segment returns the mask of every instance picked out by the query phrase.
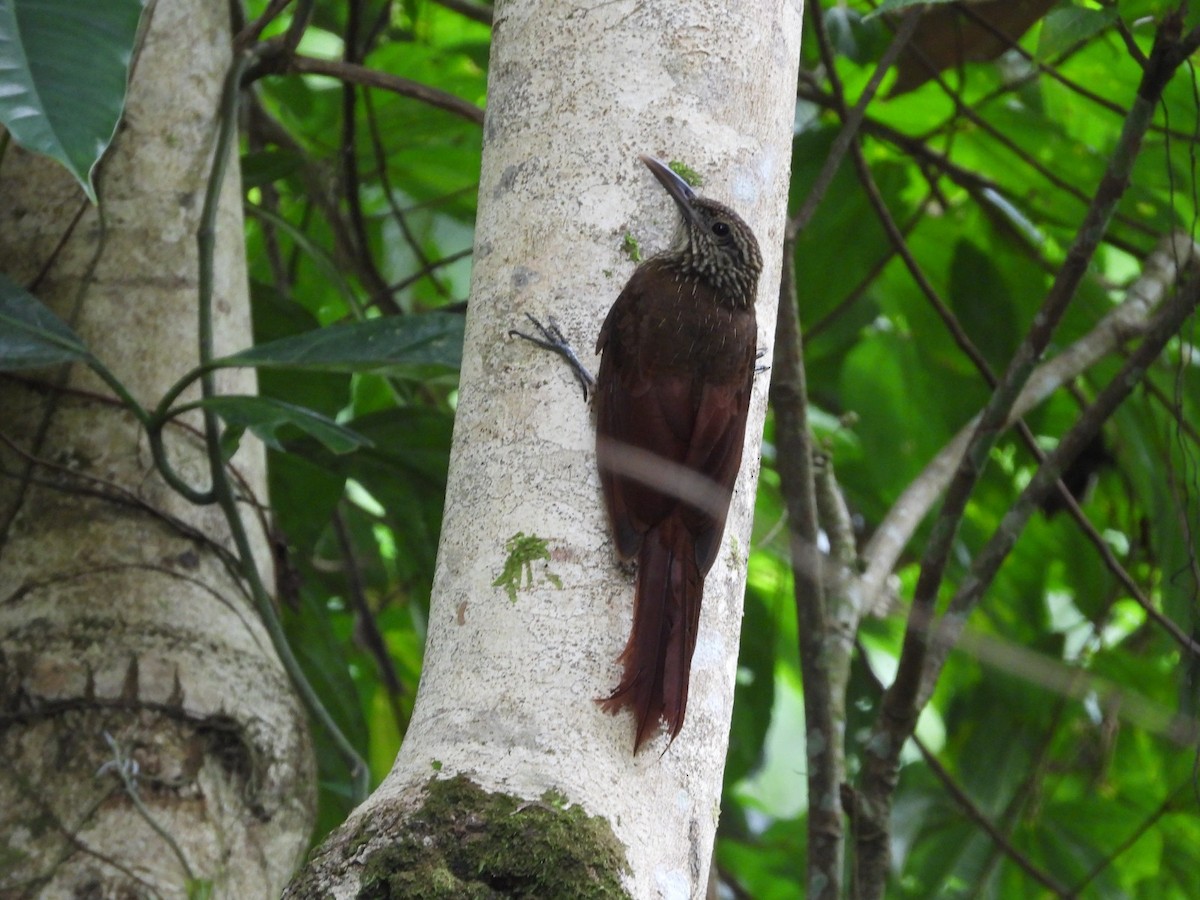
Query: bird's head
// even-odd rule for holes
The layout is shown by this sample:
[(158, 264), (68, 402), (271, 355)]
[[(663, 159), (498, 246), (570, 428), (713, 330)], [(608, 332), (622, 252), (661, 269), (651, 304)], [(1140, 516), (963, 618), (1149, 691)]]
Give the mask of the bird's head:
[(723, 302), (747, 308), (753, 305), (763, 264), (757, 240), (746, 222), (726, 205), (699, 196), (687, 182), (662, 161), (647, 155), (640, 155), (641, 160), (671, 196), (682, 215), (681, 235), (676, 247), (667, 254), (668, 259), (686, 275), (701, 278), (716, 289)]

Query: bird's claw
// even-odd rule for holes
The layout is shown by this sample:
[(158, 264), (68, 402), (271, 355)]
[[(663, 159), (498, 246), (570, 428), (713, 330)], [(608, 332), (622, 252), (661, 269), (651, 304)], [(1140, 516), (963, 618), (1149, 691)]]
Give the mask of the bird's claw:
[(575, 377), (582, 386), (585, 402), (594, 383), (594, 379), (580, 360), (553, 317), (549, 317), (546, 325), (531, 314), (525, 313), (526, 317), (542, 337), (533, 335), (512, 328), (508, 332), (508, 337), (519, 337), (561, 356), (570, 366)]
[[(771, 367), (766, 365), (755, 365), (754, 374), (757, 375), (762, 374), (769, 371)], [(756, 362), (760, 360), (769, 353), (766, 346), (757, 350), (755, 358)]]

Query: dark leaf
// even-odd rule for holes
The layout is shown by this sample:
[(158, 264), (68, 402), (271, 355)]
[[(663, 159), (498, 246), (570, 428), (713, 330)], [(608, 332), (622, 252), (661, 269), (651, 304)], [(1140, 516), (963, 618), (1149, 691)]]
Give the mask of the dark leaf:
[(301, 369), (345, 372), (400, 371), (406, 368), (457, 370), (462, 362), (463, 316), (440, 313), (428, 313), (421, 315), (383, 317), (355, 323), (328, 326), (319, 330), (258, 345), (217, 361), (222, 366), (252, 366), (262, 368)]
[(214, 410), (229, 427), (232, 434), (239, 436), (242, 431), (249, 430), (272, 449), (283, 450), (278, 433), (288, 427), (294, 428), (314, 438), (334, 454), (344, 454), (372, 444), (369, 439), (314, 411), (272, 398), (257, 396), (216, 396), (200, 401), (199, 405)]
[(0, 93), (0, 122), (20, 145), (60, 162), (74, 175), (93, 202), (97, 200), (91, 178), (93, 169), (111, 141), (125, 104), (127, 75), (142, 7), (142, 0), (108, 0), (96, 3), (73, 0), (13, 0), (0, 4), (0, 72), (4, 72), (4, 86)]
[(79, 337), (52, 311), (19, 285), (0, 274), (0, 372), (45, 367), (87, 358), (88, 352)]

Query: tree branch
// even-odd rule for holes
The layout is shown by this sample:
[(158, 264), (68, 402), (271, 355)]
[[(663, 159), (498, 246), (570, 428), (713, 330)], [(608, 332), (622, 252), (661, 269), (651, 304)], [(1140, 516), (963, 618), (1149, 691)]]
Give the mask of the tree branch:
[[(934, 623), (934, 607), (962, 515), (995, 441), (1011, 415), (1015, 403), (1074, 296), (1119, 201), (1128, 185), (1133, 165), (1163, 89), (1185, 57), (1186, 42), (1180, 41), (1182, 17), (1176, 12), (1160, 25), (1148, 66), (1110, 162), (1056, 280), (998, 386), (983, 411), (947, 491), (923, 557), (896, 677), (884, 698), (866, 748), (859, 813), (865, 823), (858, 844), (864, 898), (883, 897), (889, 861), (889, 820), (901, 749), (913, 730), (926, 689), (940, 671), (940, 661), (931, 660), (929, 635)], [(942, 625), (950, 623), (951, 637), (993, 576), (1036, 500), (1047, 492), (1064, 467), (1095, 434), (1107, 413), (1095, 418), (1086, 413), (1045, 462), (975, 563)], [(1133, 356), (1140, 359), (1156, 343), (1149, 335)], [(1156, 324), (1151, 334), (1158, 338), (1162, 325)], [(1106, 404), (1111, 400), (1107, 390), (1100, 396)], [(1106, 408), (1098, 398), (1094, 411)]]
[[(1179, 233), (1164, 240), (1145, 262), (1142, 275), (1128, 288), (1124, 302), (1105, 317), (1087, 334), (1035, 369), (1014, 405), (1009, 424), (1030, 411), (1063, 386), (1120, 346), (1144, 333), (1154, 312), (1170, 289), (1183, 277), (1189, 266), (1200, 264), (1200, 250), (1185, 234)], [(961, 459), (978, 421), (977, 416), (959, 431), (898, 498), (866, 544), (862, 555), (867, 567), (862, 575), (864, 589), (870, 597), (878, 595), (916, 529), (947, 486)]]
[[(357, 147), (357, 92), (353, 82), (344, 79), (342, 86), (342, 131), (339, 151), (341, 167), (341, 191), (345, 199), (358, 268), (365, 276), (367, 293), (372, 296), (381, 296), (381, 307), (387, 315), (401, 312), (386, 289), (386, 283), (373, 258), (361, 200)], [(360, 36), (363, 0), (351, 0), (347, 5), (343, 61), (347, 66), (360, 66), (369, 44)]]
[[(845, 620), (845, 615), (830, 616), (822, 578), (822, 562), (818, 548), (818, 512), (813, 473), (813, 451), (807, 418), (807, 397), (795, 275), (795, 237), (816, 211), (847, 149), (855, 144), (857, 129), (883, 77), (915, 28), (918, 14), (915, 9), (906, 15), (900, 31), (885, 53), (852, 114), (841, 107), (843, 126), (801, 210), (789, 221), (785, 234), (771, 397), (776, 416), (781, 488), (789, 514), (795, 604), (799, 623), (799, 650), (804, 694), (809, 805), (807, 895), (812, 898), (840, 897), (844, 851), (840, 784), (844, 781), (845, 692), (850, 658), (849, 649), (835, 657), (826, 647), (834, 619)], [(837, 78), (819, 4), (808, 5), (832, 78)]]
[[(1097, 435), (1101, 426), (1141, 381), (1169, 340), (1175, 336), (1200, 303), (1200, 275), (1191, 280), (1165, 305), (1148, 330), (1145, 338), (1117, 373), (1047, 457), (976, 558), (940, 622), (927, 659), (917, 702), (922, 704), (927, 701), (951, 647), (956, 643), (969, 614), (978, 603), (1021, 533), (1030, 516), (1069, 462)], [(1200, 650), (1188, 639), (1187, 646), (1195, 652)]]
[(811, 439), (807, 421), (807, 394), (794, 267), (794, 242), (785, 239), (770, 397), (775, 412), (781, 489), (788, 512), (794, 596), (799, 625), (799, 650), (804, 696), (809, 806), (808, 827), (808, 892), (812, 898), (839, 898), (844, 847), (839, 793), (843, 767), (842, 732), (837, 725), (823, 645), (829, 622), (821, 576), (816, 502), (814, 496)]
[(884, 77), (911, 38), (921, 17), (919, 8), (910, 9), (903, 19), (892, 41), (882, 56), (854, 108), (848, 109), (845, 102), (844, 90), (836, 70), (833, 50), (828, 37), (819, 2), (809, 6), (823, 61), (833, 89), (834, 105), (843, 124), (831, 147), (826, 159), (799, 211), (788, 221), (786, 237), (792, 239), (804, 230), (824, 197), (847, 152), (856, 141), (867, 109)]
[(291, 56), (286, 70), (295, 73), (324, 75), (350, 83), (381, 89), (417, 100), (450, 113), (482, 127), (484, 116), (483, 109), (451, 93), (405, 78), (351, 63), (319, 59), (300, 55)]

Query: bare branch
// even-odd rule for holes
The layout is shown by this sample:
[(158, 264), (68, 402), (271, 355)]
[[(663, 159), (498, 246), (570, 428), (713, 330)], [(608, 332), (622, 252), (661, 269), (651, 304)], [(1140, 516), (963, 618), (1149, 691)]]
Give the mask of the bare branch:
[[(1200, 250), (1182, 233), (1164, 240), (1146, 261), (1142, 275), (1129, 287), (1124, 302), (1105, 317), (1086, 335), (1034, 370), (1014, 405), (1008, 424), (1026, 414), (1066, 384), (1127, 341), (1137, 338), (1144, 332), (1154, 311), (1185, 271), (1180, 266), (1195, 265), (1200, 259)], [(916, 529), (945, 490), (978, 422), (978, 416), (962, 428), (900, 496), (875, 531), (863, 551), (866, 569), (862, 577), (864, 590), (871, 596), (878, 595)]]
[(845, 776), (844, 748), (845, 716), (845, 687), (848, 678), (850, 646), (836, 656), (825, 651), (834, 620), (846, 621), (845, 614), (831, 617), (824, 591), (821, 560), (818, 548), (818, 511), (814, 484), (813, 451), (807, 418), (808, 406), (794, 267), (796, 235), (813, 216), (848, 149), (857, 149), (857, 132), (866, 110), (884, 76), (914, 31), (919, 12), (910, 10), (852, 112), (847, 112), (833, 62), (833, 54), (818, 3), (808, 6), (826, 64), (834, 83), (843, 125), (822, 170), (797, 215), (789, 221), (785, 234), (771, 399), (777, 418), (781, 485), (789, 516), (795, 604), (799, 622), (799, 651), (804, 691), (809, 806), (808, 829), (808, 897), (840, 897), (844, 854), (841, 789)]
[[(1048, 456), (977, 556), (940, 622), (921, 676), (921, 686), (915, 702), (920, 705), (927, 701), (950, 649), (957, 641), (967, 617), (980, 600), (1038, 504), (1049, 492), (1062, 470), (1098, 432), (1101, 426), (1140, 382), (1167, 342), (1177, 334), (1184, 321), (1194, 313), (1200, 300), (1200, 276), (1184, 286), (1164, 307), (1151, 325), (1144, 340), (1129, 357), (1116, 376), (1110, 381)], [(1176, 628), (1176, 639), (1186, 640), (1185, 646), (1195, 652), (1200, 650)]]
[(350, 63), (318, 59), (296, 54), (290, 60), (287, 70), (295, 73), (324, 75), (350, 83), (381, 89), (414, 99), (443, 110), (478, 125), (482, 126), (485, 112), (479, 107), (455, 95), (409, 79)]
[(1112, 382), (1048, 457), (977, 559), (938, 629), (937, 656), (931, 655), (934, 606), (963, 513), (997, 437), (1011, 416), (1015, 404), (1082, 281), (1118, 203), (1128, 186), (1133, 166), (1163, 90), (1190, 50), (1180, 39), (1182, 15), (1179, 10), (1162, 22), (1136, 97), (1108, 165), (1055, 282), (997, 388), (986, 405), (956, 469), (924, 553), (895, 680), (885, 694), (865, 752), (859, 804), (860, 836), (858, 842), (862, 894), (868, 898), (882, 897), (889, 867), (889, 821), (902, 747), (912, 733), (929, 685), (936, 681), (947, 647), (955, 640), (967, 613), (974, 607), (1011, 548), (1036, 503), (1051, 489), (1064, 467), (1097, 432), (1104, 420), (1125, 397), (1172, 333), (1181, 302), (1170, 304), (1123, 370), (1122, 377)]

